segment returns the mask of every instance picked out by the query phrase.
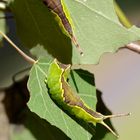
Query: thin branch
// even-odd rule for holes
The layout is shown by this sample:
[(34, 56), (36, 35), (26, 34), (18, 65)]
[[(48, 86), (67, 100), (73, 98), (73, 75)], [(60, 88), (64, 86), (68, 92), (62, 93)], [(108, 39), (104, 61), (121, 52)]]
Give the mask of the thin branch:
[(0, 34), (10, 43), (12, 47), (14, 47), (19, 54), (27, 61), (32, 64), (34, 64), (36, 61), (30, 57), (26, 54), (20, 49), (10, 40), (8, 36), (7, 36), (2, 32), (0, 30)]
[(135, 43), (130, 43), (125, 46), (125, 47), (129, 49), (138, 53), (140, 53), (140, 45)]
[[(114, 1), (114, 7), (117, 15), (120, 21), (126, 28), (129, 28), (133, 25), (131, 23), (124, 13), (115, 0)], [(138, 53), (140, 53), (140, 45), (135, 43), (130, 43), (126, 45), (125, 48), (127, 48)]]

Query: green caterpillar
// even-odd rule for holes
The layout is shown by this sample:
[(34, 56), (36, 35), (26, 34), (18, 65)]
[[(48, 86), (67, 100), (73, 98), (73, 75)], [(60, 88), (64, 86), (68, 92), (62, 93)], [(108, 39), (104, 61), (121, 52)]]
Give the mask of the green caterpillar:
[(92, 110), (89, 106), (85, 104), (83, 100), (77, 95), (73, 92), (71, 88), (67, 82), (67, 80), (70, 70), (70, 65), (65, 65), (60, 63), (55, 59), (50, 65), (47, 78), (45, 81), (48, 87), (50, 96), (56, 104), (58, 104), (63, 108), (61, 109), (65, 110), (72, 115), (74, 115), (76, 118), (81, 119), (86, 122), (91, 123), (94, 125), (97, 123), (99, 123), (103, 125), (107, 128), (116, 136), (118, 136), (104, 121), (105, 119), (110, 118), (123, 116), (130, 115), (128, 114), (109, 115), (106, 116), (102, 114)]
[(71, 38), (71, 39), (79, 51), (82, 56), (83, 54), (83, 52), (80, 47), (77, 41), (75, 36), (74, 35), (72, 27), (72, 21), (70, 17), (70, 15), (67, 9), (66, 8), (65, 4), (64, 4), (63, 0), (43, 0), (44, 4), (47, 5), (48, 8), (56, 15), (56, 19), (58, 22), (63, 32), (64, 33)]

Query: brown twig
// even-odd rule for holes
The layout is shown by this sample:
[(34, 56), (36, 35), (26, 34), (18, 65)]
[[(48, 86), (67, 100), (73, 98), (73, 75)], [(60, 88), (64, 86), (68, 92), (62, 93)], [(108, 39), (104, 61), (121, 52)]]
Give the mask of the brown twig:
[(138, 53), (140, 53), (140, 45), (135, 43), (130, 43), (125, 46), (125, 47), (129, 49)]
[(19, 54), (27, 61), (32, 64), (34, 64), (36, 61), (32, 58), (30, 57), (26, 54), (13, 43), (8, 36), (7, 36), (2, 32), (0, 30), (0, 34), (10, 43), (12, 47), (14, 47)]

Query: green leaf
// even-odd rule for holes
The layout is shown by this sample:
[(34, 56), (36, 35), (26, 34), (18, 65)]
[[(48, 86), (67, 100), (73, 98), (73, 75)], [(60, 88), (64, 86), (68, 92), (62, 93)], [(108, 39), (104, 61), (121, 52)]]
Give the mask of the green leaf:
[[(69, 140), (67, 136), (61, 131), (59, 129), (52, 125), (48, 122), (47, 121), (42, 119), (34, 113), (29, 110), (30, 109), (25, 109), (20, 115), (20, 117), (24, 118), (22, 122), (24, 124), (16, 125), (11, 128), (11, 140), (39, 140), (43, 140), (47, 138), (49, 140), (56, 140), (58, 138), (62, 140)], [(17, 129), (14, 129), (15, 128)]]
[[(101, 55), (105, 52), (114, 52), (119, 48), (133, 41), (138, 40), (140, 39), (140, 29), (134, 26), (132, 28), (128, 29), (121, 25), (117, 19), (116, 20), (115, 12), (113, 9), (113, 0), (100, 1), (96, 0), (94, 1), (84, 0), (86, 1), (80, 0), (64, 0), (73, 20), (75, 27), (75, 33), (79, 43), (85, 55), (83, 55), (85, 56), (80, 58), (81, 63), (85, 63), (84, 64), (88, 63), (92, 64), (93, 63), (98, 63), (99, 60)], [(111, 13), (113, 14), (108, 14)]]
[[(77, 140), (78, 139), (83, 140), (90, 139), (95, 132), (94, 133), (94, 128), (83, 122), (79, 122), (79, 120), (74, 120), (60, 109), (54, 103), (50, 98), (44, 81), (46, 76), (47, 76), (47, 72), (49, 65), (51, 61), (47, 61), (47, 59), (42, 58), (44, 59), (39, 60), (33, 67), (30, 73), (30, 79), (29, 77), (28, 87), (31, 94), (30, 100), (28, 104), (31, 111), (36, 113), (39, 116), (47, 121), (52, 125), (56, 126), (58, 128), (67, 136), (73, 140)], [(96, 100), (96, 90), (94, 84), (94, 80), (93, 75), (92, 75), (85, 71), (81, 70), (75, 70), (77, 71), (72, 71), (69, 81), (71, 85), (75, 91), (78, 91), (78, 93), (85, 102), (91, 107), (95, 110)], [(91, 132), (91, 129), (93, 134), (91, 134), (87, 131)]]
[(98, 63), (99, 59), (104, 52), (115, 52), (119, 48), (129, 43), (140, 39), (140, 29), (134, 26), (129, 29), (127, 29), (121, 25), (114, 10), (113, 4), (113, 0), (100, 1), (96, 0), (92, 1), (86, 0), (88, 1), (78, 0), (63, 0), (70, 14), (73, 21), (74, 27), (74, 32), (77, 38), (80, 45), (84, 52), (84, 57), (80, 56), (77, 50), (73, 44), (71, 47), (71, 42), (69, 38), (64, 35), (60, 29), (56, 21), (54, 16), (42, 2), (41, 0), (23, 0), (21, 1), (17, 0), (13, 0), (11, 5), (13, 13), (14, 13), (17, 25), (18, 34), (22, 41), (24, 45), (30, 48), (40, 45), (44, 47), (51, 54), (62, 62), (67, 63), (73, 62), (74, 63), (89, 64), (93, 64)]
[[(21, 0), (23, 1), (15, 0), (11, 0), (11, 6), (10, 4), (13, 13), (15, 17), (17, 28), (17, 32), (24, 46), (31, 48), (41, 46), (47, 49), (48, 53), (49, 53), (55, 57), (60, 61), (64, 63), (71, 63), (72, 54), (71, 47), (71, 41), (68, 37), (64, 35), (59, 27), (58, 23), (54, 20), (54, 16), (52, 14), (45, 5), (44, 5), (42, 0)], [(39, 53), (40, 55), (40, 51), (38, 51)]]

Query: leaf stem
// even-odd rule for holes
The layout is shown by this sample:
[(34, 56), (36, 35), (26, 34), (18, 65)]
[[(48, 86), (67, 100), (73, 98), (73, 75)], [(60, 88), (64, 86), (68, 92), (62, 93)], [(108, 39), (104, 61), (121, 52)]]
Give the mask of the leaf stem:
[(130, 43), (125, 46), (125, 47), (129, 49), (138, 53), (140, 53), (140, 45), (135, 43)]
[[(132, 24), (131, 23), (124, 13), (115, 0), (114, 1), (114, 7), (117, 15), (121, 23), (127, 28), (133, 27), (132, 26)], [(138, 53), (140, 53), (140, 45), (135, 43), (130, 43), (126, 45), (125, 48), (127, 48)]]
[(117, 15), (120, 21), (126, 28), (130, 28), (132, 25), (130, 21), (128, 19), (124, 13), (115, 0), (114, 1), (114, 7)]
[(8, 36), (7, 36), (2, 32), (0, 30), (0, 34), (9, 42), (9, 45), (10, 43), (12, 47), (15, 48), (18, 53), (28, 62), (32, 64), (34, 64), (36, 61), (30, 57), (26, 54), (13, 43)]

